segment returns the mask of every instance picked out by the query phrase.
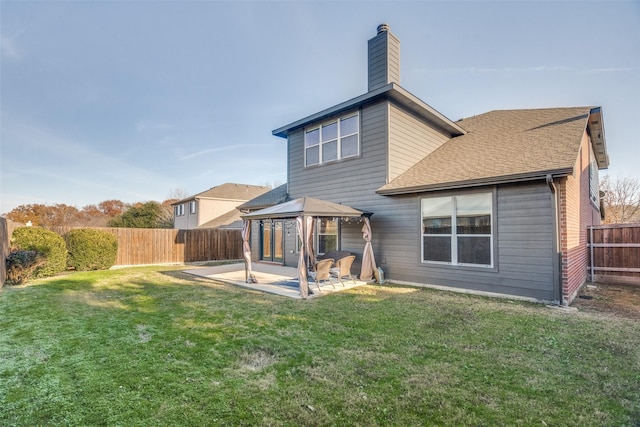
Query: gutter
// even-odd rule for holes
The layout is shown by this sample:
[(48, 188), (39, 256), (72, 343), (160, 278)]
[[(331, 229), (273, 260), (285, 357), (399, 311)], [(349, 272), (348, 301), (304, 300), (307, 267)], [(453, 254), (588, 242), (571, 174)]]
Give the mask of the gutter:
[(449, 190), (466, 189), (472, 187), (507, 184), (548, 179), (549, 176), (567, 176), (574, 172), (572, 167), (548, 171), (546, 173), (542, 172), (529, 173), (497, 177), (481, 178), (470, 180), (430, 185), (426, 185), (386, 189), (382, 187), (375, 192), (378, 194), (390, 196), (433, 191)]
[(560, 249), (561, 245), (560, 238), (560, 223), (559, 200), (559, 195), (552, 174), (546, 174), (546, 182), (550, 189), (553, 199), (552, 206), (553, 228), (553, 246), (552, 250), (553, 254), (552, 258), (553, 268), (553, 285), (554, 293), (557, 298), (557, 304), (561, 306), (567, 306), (566, 302), (563, 298), (562, 293), (562, 284), (561, 257)]

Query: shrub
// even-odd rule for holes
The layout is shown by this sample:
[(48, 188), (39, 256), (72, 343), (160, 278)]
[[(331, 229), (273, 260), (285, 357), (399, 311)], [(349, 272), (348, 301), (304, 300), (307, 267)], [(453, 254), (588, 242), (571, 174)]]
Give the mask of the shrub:
[(42, 254), (36, 251), (30, 250), (17, 250), (11, 252), (6, 259), (7, 270), (6, 270), (8, 282), (12, 284), (19, 285), (30, 279), (37, 268), (43, 266), (46, 262), (46, 257)]
[(117, 237), (108, 232), (94, 229), (84, 228), (82, 229), (74, 229), (65, 234), (64, 239), (66, 243), (68, 254), (67, 264), (69, 268), (81, 271), (107, 269), (115, 264), (118, 244)]
[(51, 276), (64, 271), (66, 267), (67, 251), (65, 243), (62, 237), (56, 233), (40, 227), (21, 227), (14, 231), (11, 239), (12, 245), (12, 250), (20, 250), (35, 251), (40, 253), (46, 258), (46, 262), (42, 265), (36, 268), (33, 273), (34, 278)]

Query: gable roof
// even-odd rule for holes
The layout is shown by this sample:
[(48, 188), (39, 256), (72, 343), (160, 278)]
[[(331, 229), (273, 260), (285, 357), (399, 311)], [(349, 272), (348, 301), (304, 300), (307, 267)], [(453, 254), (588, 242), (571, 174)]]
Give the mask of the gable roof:
[(229, 225), (237, 221), (241, 221), (240, 213), (237, 209), (233, 209), (209, 221), (202, 224), (197, 227), (198, 229), (205, 228), (217, 228)]
[(238, 206), (237, 207), (238, 210), (244, 211), (261, 209), (285, 202), (289, 200), (287, 190), (287, 184), (283, 184), (273, 189)]
[(172, 203), (172, 205), (182, 204), (188, 201), (199, 199), (214, 199), (237, 200), (250, 200), (266, 192), (270, 189), (269, 187), (234, 183), (227, 183), (213, 187), (207, 190), (197, 194)]
[(272, 131), (273, 135), (286, 138), (290, 132), (301, 128), (314, 122), (320, 121), (344, 112), (348, 110), (352, 110), (372, 101), (380, 99), (391, 99), (395, 101), (429, 122), (436, 127), (441, 129), (453, 136), (458, 135), (462, 135), (466, 132), (463, 128), (440, 113), (420, 99), (396, 83), (391, 83), (366, 93), (357, 97), (291, 123), (287, 125)]
[[(588, 130), (588, 121), (592, 113), (599, 114), (601, 109), (590, 107), (493, 111), (459, 121), (459, 125), (467, 130), (466, 134), (449, 140), (440, 147), (390, 183), (376, 191), (381, 194), (390, 195), (442, 189), (449, 189), (544, 178), (548, 174), (563, 176), (572, 173), (584, 132)], [(600, 153), (598, 162), (600, 167), (609, 166), (605, 148), (604, 157)], [(600, 134), (602, 141), (604, 147), (604, 136)]]

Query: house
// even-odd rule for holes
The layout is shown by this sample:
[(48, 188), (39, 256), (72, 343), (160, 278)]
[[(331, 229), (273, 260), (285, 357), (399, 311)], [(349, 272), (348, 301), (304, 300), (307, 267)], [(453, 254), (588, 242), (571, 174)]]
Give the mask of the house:
[[(587, 226), (601, 222), (597, 171), (609, 167), (601, 107), (588, 107), (492, 111), (454, 122), (400, 86), (400, 42), (383, 23), (368, 44), (368, 92), (279, 128), (272, 133), (287, 140), (287, 200), (312, 197), (371, 212), (372, 241), (377, 263), (392, 282), (563, 304), (569, 304), (587, 278), (588, 253), (586, 243)], [(299, 245), (292, 221), (277, 219), (254, 224), (251, 237), (252, 259), (296, 266)], [(315, 229), (315, 251), (320, 254), (331, 250), (349, 251), (357, 255), (356, 264), (361, 260), (363, 245), (360, 223), (338, 218), (320, 218)]]
[(270, 187), (232, 183), (225, 183), (184, 199), (172, 203), (174, 214), (174, 229), (215, 228), (225, 226), (241, 220), (239, 212), (236, 207), (270, 190)]

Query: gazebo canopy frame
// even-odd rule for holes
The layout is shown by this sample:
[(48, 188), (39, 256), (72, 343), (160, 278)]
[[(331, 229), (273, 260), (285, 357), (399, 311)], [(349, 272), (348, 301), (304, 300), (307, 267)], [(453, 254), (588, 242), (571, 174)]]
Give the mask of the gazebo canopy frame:
[(364, 222), (362, 230), (365, 247), (363, 253), (362, 266), (360, 280), (371, 280), (377, 269), (371, 243), (371, 229), (369, 219), (372, 213), (355, 209), (351, 207), (323, 200), (308, 197), (304, 197), (243, 215), (244, 224), (243, 229), (243, 254), (245, 262), (246, 281), (253, 283), (257, 282), (251, 271), (250, 232), (252, 220), (295, 219), (298, 232), (301, 242), (301, 248), (298, 263), (298, 275), (300, 287), (300, 294), (302, 298), (308, 298), (309, 290), (307, 274), (310, 265), (313, 261), (313, 238), (316, 218), (362, 218)]

